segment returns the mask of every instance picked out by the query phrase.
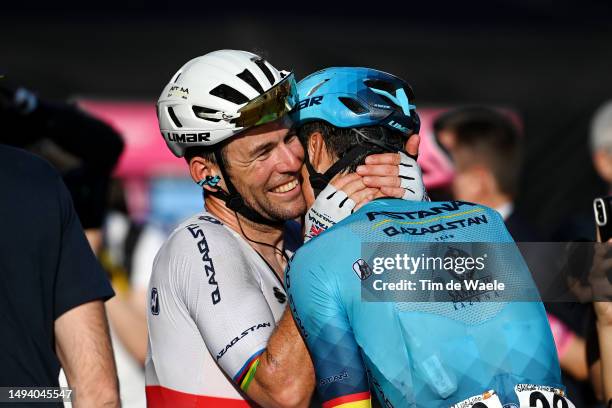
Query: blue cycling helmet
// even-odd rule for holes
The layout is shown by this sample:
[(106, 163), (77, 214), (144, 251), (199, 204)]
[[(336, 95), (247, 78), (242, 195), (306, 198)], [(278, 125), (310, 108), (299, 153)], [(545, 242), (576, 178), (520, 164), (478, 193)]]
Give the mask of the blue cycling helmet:
[(380, 127), (381, 132), (353, 131), (359, 143), (348, 151), (324, 174), (316, 173), (307, 156), (305, 161), (310, 177), (310, 181), (316, 196), (342, 168), (353, 161), (363, 152), (368, 150), (368, 144), (378, 146), (388, 151), (398, 151), (385, 143), (384, 133), (399, 132), (407, 138), (411, 135), (419, 132), (420, 122), (414, 103), (414, 94), (409, 84), (400, 78), (385, 72), (373, 69), (357, 67), (334, 67), (321, 70), (308, 76), (298, 83), (297, 92), (300, 101), (290, 114), (296, 128), (313, 121), (324, 121), (338, 128), (365, 128)]
[(381, 125), (408, 135), (419, 133), (420, 121), (414, 103), (414, 94), (409, 84), (396, 76), (374, 69), (354, 67), (334, 67), (324, 69), (309, 75), (298, 83), (298, 95), (300, 102), (292, 113), (292, 118), (296, 126), (302, 126), (305, 122), (323, 120), (338, 128), (355, 128)]

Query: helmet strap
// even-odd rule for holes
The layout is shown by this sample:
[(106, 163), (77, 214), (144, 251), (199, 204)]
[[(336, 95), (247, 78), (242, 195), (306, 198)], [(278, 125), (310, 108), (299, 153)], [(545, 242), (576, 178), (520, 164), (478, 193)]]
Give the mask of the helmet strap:
[[(382, 132), (382, 134), (379, 133), (379, 138), (373, 137), (367, 133), (374, 131), (370, 129), (366, 131), (355, 128), (350, 129), (356, 134), (356, 138), (359, 144), (364, 145), (370, 144), (377, 146), (387, 152), (396, 153), (400, 151), (407, 155), (415, 160), (417, 160), (418, 157), (409, 153), (403, 149), (398, 150), (397, 148), (384, 142), (385, 134), (387, 132), (393, 132), (385, 127), (381, 127), (373, 130), (378, 132)], [(411, 135), (406, 137), (406, 140), (408, 140)]]
[(309, 180), (314, 192), (315, 199), (317, 198), (320, 192), (328, 185), (332, 178), (338, 174), (343, 169), (355, 161), (358, 156), (367, 151), (367, 147), (360, 144), (351, 148), (337, 161), (323, 174), (317, 172), (310, 161), (307, 150), (305, 148), (305, 164), (309, 174)]
[(227, 190), (227, 192), (219, 188), (215, 191), (210, 192), (211, 195), (220, 199), (225, 202), (226, 206), (231, 210), (240, 214), (249, 220), (256, 223), (273, 226), (279, 226), (284, 224), (285, 221), (271, 220), (264, 217), (248, 206), (231, 181), (225, 165), (221, 151), (221, 147), (217, 147), (214, 151), (215, 158), (219, 166), (222, 177), (224, 179)]

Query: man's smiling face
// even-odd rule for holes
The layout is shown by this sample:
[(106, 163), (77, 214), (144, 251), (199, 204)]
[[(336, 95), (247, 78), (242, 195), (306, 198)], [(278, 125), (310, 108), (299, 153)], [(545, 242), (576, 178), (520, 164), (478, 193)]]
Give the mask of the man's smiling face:
[(304, 158), (304, 151), (297, 136), (291, 129), (291, 124), (289, 120), (285, 119), (256, 127), (245, 132), (232, 141), (226, 146), (225, 155), (228, 173), (237, 191), (243, 198), (246, 204), (261, 215), (271, 220), (282, 221), (296, 218), (306, 213), (306, 206), (299, 179), (300, 171)]

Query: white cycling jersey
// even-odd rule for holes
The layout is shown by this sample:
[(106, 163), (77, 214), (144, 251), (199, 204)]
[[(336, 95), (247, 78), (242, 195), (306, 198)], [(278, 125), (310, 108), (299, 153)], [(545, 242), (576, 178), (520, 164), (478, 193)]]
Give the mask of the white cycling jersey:
[[(237, 233), (224, 225), (209, 213), (203, 212), (190, 218), (177, 227), (156, 256), (149, 286), (150, 304), (148, 315), (149, 349), (146, 364), (147, 403), (149, 407), (249, 407), (241, 388), (248, 384), (271, 335), (286, 306), (286, 294), (280, 279), (262, 257)], [(300, 232), (299, 224), (289, 221), (285, 233), (285, 248), (289, 257), (299, 244)]]

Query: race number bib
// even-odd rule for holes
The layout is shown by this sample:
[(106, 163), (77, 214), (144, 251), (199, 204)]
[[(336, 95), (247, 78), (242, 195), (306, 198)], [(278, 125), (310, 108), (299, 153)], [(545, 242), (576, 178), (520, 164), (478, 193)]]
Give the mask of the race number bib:
[(498, 396), (492, 389), (480, 395), (474, 396), (453, 405), (449, 408), (503, 408)]
[[(519, 400), (520, 408), (576, 408), (570, 400), (566, 398), (563, 391), (553, 387), (528, 384), (519, 384), (515, 386), (515, 392)], [(516, 404), (502, 405), (498, 396), (494, 390), (490, 390), (480, 395), (474, 396), (453, 405), (449, 408), (495, 408), (516, 407)]]
[(566, 398), (563, 391), (553, 387), (528, 384), (519, 384), (515, 386), (515, 391), (519, 400), (520, 408), (576, 408), (570, 400)]

